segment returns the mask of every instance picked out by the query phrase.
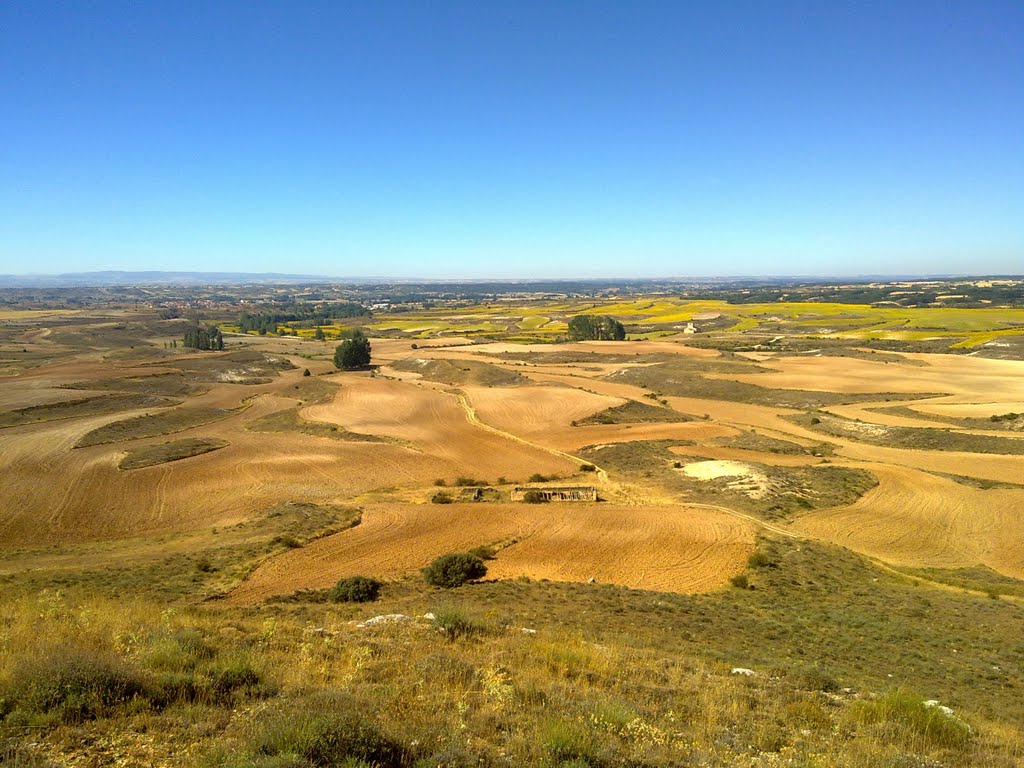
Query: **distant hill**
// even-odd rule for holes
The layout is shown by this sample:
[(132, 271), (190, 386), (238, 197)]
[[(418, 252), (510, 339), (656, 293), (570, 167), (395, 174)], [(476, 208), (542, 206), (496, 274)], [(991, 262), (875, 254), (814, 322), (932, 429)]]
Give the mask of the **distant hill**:
[(209, 285), (213, 284), (296, 283), (325, 282), (338, 279), (319, 275), (303, 275), (280, 273), (202, 272), (178, 271), (97, 271), (49, 275), (45, 274), (23, 275), (0, 275), (0, 287), (39, 287), (109, 286), (151, 284), (196, 284)]

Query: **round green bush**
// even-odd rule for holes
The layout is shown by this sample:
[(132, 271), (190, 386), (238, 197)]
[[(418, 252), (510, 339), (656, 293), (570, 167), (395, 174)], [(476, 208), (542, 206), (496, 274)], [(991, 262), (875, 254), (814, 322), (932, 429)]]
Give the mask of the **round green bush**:
[(476, 555), (466, 552), (441, 555), (422, 571), (426, 581), (432, 585), (447, 588), (453, 588), (458, 587), (470, 581), (482, 578), (487, 572), (487, 568), (482, 559)]
[(376, 600), (383, 585), (380, 581), (362, 576), (355, 576), (340, 580), (332, 590), (330, 596), (333, 602), (371, 602)]

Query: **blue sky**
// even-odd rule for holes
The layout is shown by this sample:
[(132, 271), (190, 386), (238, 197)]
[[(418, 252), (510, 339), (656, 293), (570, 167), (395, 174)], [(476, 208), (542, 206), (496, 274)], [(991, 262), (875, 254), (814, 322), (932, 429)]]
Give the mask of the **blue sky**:
[(9, 2), (0, 5), (0, 273), (141, 269), (298, 272), (350, 276), (441, 277), (540, 277), (1024, 273), (1024, 3), (1009, 2), (683, 2), (201, 2)]

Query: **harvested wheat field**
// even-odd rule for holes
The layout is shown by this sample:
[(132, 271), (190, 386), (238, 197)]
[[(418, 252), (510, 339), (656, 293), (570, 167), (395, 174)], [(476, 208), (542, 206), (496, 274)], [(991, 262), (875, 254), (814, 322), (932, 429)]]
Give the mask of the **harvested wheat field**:
[[(0, 503), (8, 512), (0, 525), (0, 541), (22, 545), (114, 538), (236, 523), (277, 502), (299, 499), (321, 502), (350, 498), (382, 486), (406, 483), (422, 485), (455, 469), (455, 465), (400, 445), (368, 442), (349, 442), (280, 433), (269, 440), (265, 434), (244, 431), (240, 415), (209, 425), (177, 433), (177, 437), (210, 437), (227, 441), (230, 445), (214, 453), (127, 472), (117, 469), (127, 444), (111, 444), (78, 449), (72, 447), (83, 434), (111, 418), (91, 419), (53, 429), (17, 429), (0, 436), (0, 468), (6, 480), (0, 487)], [(165, 436), (130, 442), (132, 448), (165, 441)]]
[(849, 507), (810, 513), (800, 518), (792, 528), (901, 565), (947, 568), (967, 567), (982, 564), (1010, 576), (1024, 579), (1024, 515), (1021, 511), (1022, 492), (1018, 489), (978, 489), (913, 469), (872, 465), (870, 469), (878, 477), (879, 485)]
[(470, 422), (458, 396), (414, 383), (361, 376), (347, 378), (332, 403), (308, 407), (301, 412), (304, 418), (338, 425), (354, 433), (385, 436), (403, 441), (424, 454), (450, 463), (451, 469), (439, 477), (468, 474), (492, 479), (501, 476), (524, 479), (534, 473), (554, 474), (575, 471), (575, 465), (563, 458), (541, 449), (502, 436)]
[(903, 365), (892, 362), (834, 357), (777, 357), (761, 364), (776, 371), (769, 373), (729, 376), (740, 381), (781, 389), (797, 389), (849, 393), (893, 392), (898, 393), (936, 393), (993, 399), (1021, 400), (1024, 387), (1024, 361), (1000, 360), (937, 354), (906, 355), (918, 365)]
[[(0, 522), (0, 544), (30, 546), (187, 531), (245, 521), (280, 501), (361, 502), (368, 510), (360, 529), (270, 560), (246, 588), (280, 595), (309, 578), (297, 564), (313, 557), (327, 581), (358, 566), (385, 577), (409, 574), (442, 550), (522, 537), (492, 564), (492, 575), (609, 582), (654, 589), (701, 590), (719, 586), (741, 569), (737, 553), (750, 545), (748, 522), (723, 512), (693, 511), (677, 493), (637, 477), (580, 474), (578, 455), (589, 446), (665, 441), (678, 458), (695, 457), (682, 473), (732, 471), (747, 461), (778, 467), (808, 467), (827, 460), (812, 454), (822, 444), (835, 466), (863, 467), (879, 477), (882, 485), (852, 506), (807, 514), (791, 525), (794, 532), (827, 539), (898, 564), (986, 564), (1004, 574), (1020, 572), (1017, 520), (1011, 512), (1024, 490), (1011, 487), (984, 490), (938, 477), (934, 472), (1005, 484), (1024, 481), (1024, 457), (891, 447), (826, 435), (790, 420), (800, 410), (704, 397), (668, 396), (624, 380), (617, 373), (675, 355), (714, 362), (723, 353), (672, 341), (517, 344), (460, 337), (421, 339), (414, 350), (407, 339), (374, 339), (374, 353), (384, 375), (336, 372), (328, 358), (332, 345), (298, 339), (243, 336), (234, 352), (139, 355), (113, 364), (92, 348), (29, 368), (7, 379), (0, 403), (6, 411), (117, 393), (117, 379), (133, 379), (126, 391), (146, 392), (146, 378), (176, 394), (160, 408), (71, 416), (0, 429), (0, 503), (8, 510)], [(1009, 412), (1024, 401), (1020, 381), (1024, 363), (934, 354), (854, 357), (756, 355), (766, 372), (752, 374), (704, 373), (706, 379), (732, 378), (765, 387), (844, 393), (930, 393), (929, 399), (878, 400), (827, 406), (861, 425), (934, 428), (937, 423), (911, 413), (981, 417)], [(541, 526), (535, 510), (515, 504), (408, 506), (399, 500), (425, 498), (435, 480), (523, 481), (537, 475), (562, 478), (559, 483), (599, 483), (604, 496), (630, 506), (547, 507)], [(218, 451), (126, 471), (117, 468), (128, 452), (154, 451), (170, 440), (225, 443)], [(628, 552), (657, 549), (658, 536), (676, 542), (677, 557), (632, 575)], [(614, 409), (631, 402), (680, 418), (616, 422)], [(730, 444), (750, 431), (796, 445), (787, 452), (762, 451), (756, 442)], [(409, 361), (440, 361), (437, 377), (466, 382), (456, 387), (425, 379)], [(76, 448), (93, 430), (102, 429), (103, 443)], [(100, 390), (60, 388), (102, 382)], [(38, 347), (53, 344), (48, 335), (36, 334)], [(921, 525), (933, 527), (929, 537), (915, 536)], [(155, 413), (135, 426), (131, 418)]]
[(226, 598), (232, 603), (249, 604), (302, 589), (322, 589), (349, 575), (367, 575), (392, 580), (411, 575), (442, 553), (515, 540), (488, 566), (492, 578), (525, 577), (566, 581), (595, 580), (637, 588), (696, 593), (716, 589), (741, 570), (754, 544), (754, 527), (747, 522), (718, 511), (684, 507), (621, 507), (608, 504), (558, 504), (540, 505), (506, 504), (394, 505), (368, 507), (359, 526), (269, 560)]
[(595, 581), (648, 590), (690, 593), (706, 592), (721, 588), (733, 576), (742, 572), (755, 541), (755, 528), (751, 523), (719, 511), (693, 507), (658, 507), (597, 505), (563, 512), (560, 505), (543, 529), (502, 551), (488, 571), (493, 578), (514, 578), (519, 576), (556, 581)]

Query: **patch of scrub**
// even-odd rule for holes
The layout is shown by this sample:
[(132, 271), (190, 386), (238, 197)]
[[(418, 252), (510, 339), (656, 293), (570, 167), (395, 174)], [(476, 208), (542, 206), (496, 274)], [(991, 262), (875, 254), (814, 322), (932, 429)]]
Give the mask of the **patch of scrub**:
[(741, 491), (752, 498), (762, 498), (768, 493), (770, 484), (767, 477), (749, 465), (742, 462), (727, 460), (706, 460), (687, 464), (682, 467), (682, 472), (691, 478), (708, 481), (723, 478), (736, 478), (727, 484), (732, 489)]

